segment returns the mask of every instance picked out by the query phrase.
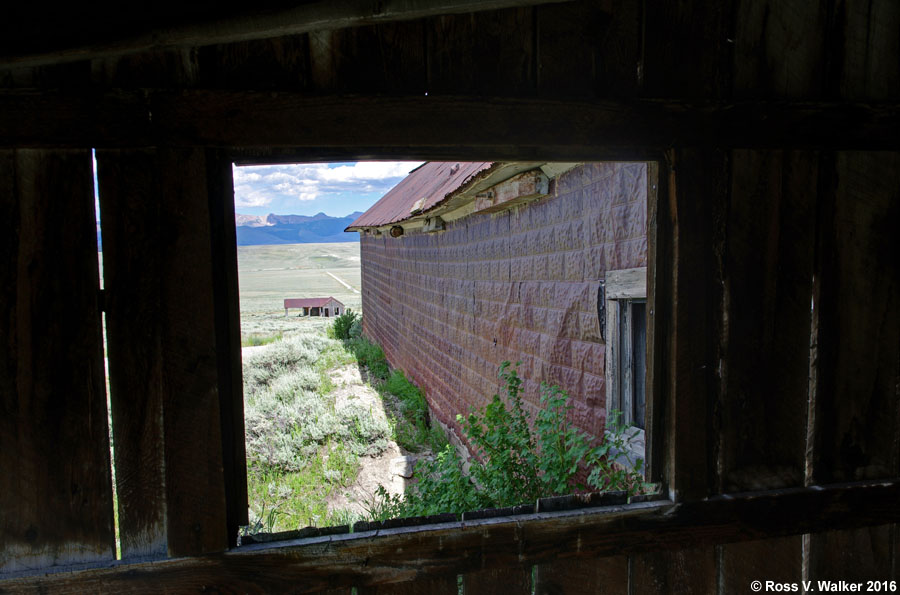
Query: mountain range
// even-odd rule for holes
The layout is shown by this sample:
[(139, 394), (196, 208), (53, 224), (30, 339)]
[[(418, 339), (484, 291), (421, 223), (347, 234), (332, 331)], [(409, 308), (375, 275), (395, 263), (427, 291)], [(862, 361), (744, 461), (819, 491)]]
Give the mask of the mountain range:
[[(358, 211), (343, 217), (332, 217), (320, 212), (314, 216), (294, 215), (281, 215), (271, 214), (264, 216), (235, 214), (237, 241), (238, 246), (308, 243), (354, 242), (359, 238), (355, 232), (347, 233), (343, 230), (363, 213)], [(102, 252), (102, 238), (100, 221), (97, 225), (98, 250)]]
[(320, 212), (314, 216), (296, 215), (281, 215), (271, 214), (264, 216), (235, 214), (237, 241), (238, 246), (307, 243), (323, 243), (357, 241), (356, 233), (347, 233), (343, 230), (363, 213), (355, 212), (343, 217), (332, 217)]

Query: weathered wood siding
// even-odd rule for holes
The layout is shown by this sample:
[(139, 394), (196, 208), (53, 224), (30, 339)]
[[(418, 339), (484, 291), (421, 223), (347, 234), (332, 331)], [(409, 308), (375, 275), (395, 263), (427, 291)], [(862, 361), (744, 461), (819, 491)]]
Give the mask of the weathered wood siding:
[[(0, 246), (0, 409), (0, 572), (44, 572), (77, 563), (109, 564), (113, 548), (88, 148), (99, 147), (101, 177), (132, 193), (126, 170), (167, 194), (141, 197), (136, 207), (151, 228), (134, 232), (139, 242), (160, 241), (164, 251), (140, 255), (121, 232), (113, 261), (127, 294), (149, 291), (131, 311), (148, 318), (134, 321), (110, 285), (110, 314), (121, 322), (109, 344), (112, 381), (138, 392), (118, 396), (122, 499), (147, 494), (147, 507), (122, 514), (132, 553), (149, 544), (133, 528), (164, 537), (173, 554), (225, 549), (243, 513), (236, 285), (230, 256), (228, 158), (247, 161), (397, 157), (466, 160), (651, 161), (659, 164), (659, 198), (648, 211), (649, 365), (653, 380), (652, 439), (669, 503), (560, 518), (536, 517), (270, 544), (153, 563), (2, 581), (3, 591), (324, 591), (354, 587), (451, 592), (458, 575), (481, 573), (472, 590), (506, 575), (512, 591), (533, 571), (538, 592), (745, 592), (750, 580), (898, 580), (898, 446), (900, 366), (897, 251), (900, 130), (900, 5), (896, 1), (694, 0), (663, 4), (588, 0), (540, 5), (414, 0), (368, 3), (308, 3), (292, 12), (213, 23), (170, 2), (160, 32), (110, 29), (125, 38), (71, 36), (80, 24), (101, 22), (79, 7), (54, 21), (7, 18), (0, 60)], [(445, 295), (447, 319), (421, 315), (422, 351), (443, 356), (448, 328), (476, 331), (472, 311), (451, 285), (461, 274), (448, 269), (428, 291)], [(438, 358), (429, 387), (446, 378), (494, 378)], [(496, 312), (508, 304), (485, 299), (480, 331), (505, 340)], [(213, 314), (181, 304), (181, 280)], [(506, 236), (486, 221), (484, 251)], [(155, 229), (161, 216), (179, 219), (171, 238)], [(110, 206), (111, 224), (127, 226), (134, 219)], [(472, 267), (486, 276), (501, 248)], [(539, 366), (548, 377), (569, 366), (563, 361)], [(470, 295), (495, 295), (482, 277)], [(133, 157), (167, 165), (128, 169)], [(156, 522), (160, 495), (166, 497), (166, 523)], [(541, 357), (555, 358), (550, 340), (539, 343)], [(563, 333), (565, 313), (543, 336)], [(144, 353), (153, 361), (113, 365)], [(467, 235), (460, 233), (453, 250), (466, 251)], [(165, 492), (146, 483), (162, 473)], [(187, 359), (173, 363), (162, 344)], [(184, 329), (165, 328), (165, 321), (184, 321)], [(128, 328), (137, 344), (121, 346)], [(142, 421), (141, 411), (164, 415)]]
[(90, 151), (17, 150), (0, 152), (0, 233), (4, 247), (0, 278), (0, 452), (0, 574), (57, 566), (66, 567), (115, 559), (115, 552), (106, 396), (99, 302), (99, 274)]

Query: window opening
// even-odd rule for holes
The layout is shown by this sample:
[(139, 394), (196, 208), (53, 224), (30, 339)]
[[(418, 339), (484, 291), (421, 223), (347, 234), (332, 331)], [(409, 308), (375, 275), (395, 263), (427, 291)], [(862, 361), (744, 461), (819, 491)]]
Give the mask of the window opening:
[(626, 448), (619, 458), (624, 464), (628, 461), (646, 460), (645, 437), (646, 421), (647, 375), (646, 363), (647, 347), (646, 337), (647, 331), (647, 291), (646, 266), (632, 269), (608, 271), (604, 283), (604, 293), (599, 295), (598, 300), (605, 300), (605, 305), (597, 310), (605, 317), (606, 349), (607, 412), (621, 412), (618, 421), (633, 429), (627, 432)]
[[(456, 196), (453, 188), (441, 190), (447, 204), (434, 205), (418, 186), (409, 205), (379, 211), (386, 219), (366, 219), (364, 206), (345, 216), (330, 240), (299, 244), (312, 228), (320, 230), (338, 216), (267, 213), (267, 193), (285, 193), (298, 204), (328, 185), (324, 181), (373, 164), (301, 164), (234, 168), (235, 203), (242, 332), (245, 417), (251, 526), (244, 529), (245, 544), (256, 534), (442, 512), (401, 506), (402, 493), (435, 464), (467, 474), (491, 457), (454, 417), (439, 419), (435, 404), (446, 410), (447, 387), (473, 387), (446, 362), (469, 351), (455, 348), (453, 329), (466, 328), (484, 351), (484, 359), (495, 368), (481, 376), (506, 374), (498, 383), (478, 387), (480, 398), (506, 392), (508, 408), (516, 397), (526, 399), (523, 411), (541, 406), (534, 379), (553, 385), (566, 383), (564, 368), (584, 372), (586, 361), (614, 361), (615, 370), (587, 370), (591, 377), (570, 387), (570, 403), (587, 397), (577, 392), (583, 386), (608, 387), (606, 411), (618, 408), (638, 434), (642, 459), (646, 409), (646, 267), (605, 271), (613, 261), (636, 265), (646, 262), (646, 208), (651, 168), (647, 164), (488, 163), (404, 165), (402, 174), (373, 198), (386, 198), (411, 171), (447, 166), (441, 177), (480, 172), (480, 181)], [(570, 171), (579, 184), (592, 179), (622, 194), (606, 205), (607, 193), (583, 190), (585, 237), (589, 244), (541, 241), (549, 232), (535, 223), (548, 220), (542, 211), (566, 200), (570, 182), (560, 182)], [(490, 294), (470, 292), (471, 280), (518, 284), (512, 301), (524, 315), (504, 321)], [(539, 350), (547, 343), (543, 336), (558, 343), (573, 340), (587, 353), (585, 362), (556, 361), (556, 351), (529, 351), (524, 340), (535, 335)], [(598, 278), (602, 285), (597, 305), (572, 300), (574, 283), (589, 288)], [(382, 458), (390, 455), (382, 475), (358, 486), (372, 460)], [(597, 273), (578, 275), (584, 270), (582, 249), (591, 254)], [(490, 241), (514, 244), (517, 250), (486, 252)], [(560, 252), (562, 270), (551, 270), (547, 250)], [(513, 367), (500, 368), (503, 360), (513, 361), (533, 356), (512, 375)], [(596, 311), (601, 317), (600, 333), (585, 324)], [(535, 502), (529, 497), (510, 496), (505, 505)], [(598, 435), (605, 407), (595, 405)], [(470, 403), (460, 403), (451, 413), (467, 414)], [(571, 312), (581, 316), (579, 326), (561, 327), (571, 323)], [(469, 483), (480, 489), (491, 472)], [(517, 493), (520, 473), (505, 489)], [(499, 436), (508, 435), (506, 428), (485, 428)], [(374, 310), (362, 313), (364, 294)], [(574, 339), (566, 334), (583, 327), (583, 335)], [(472, 509), (483, 501), (471, 494)], [(369, 317), (365, 326), (356, 317), (361, 313)], [(514, 332), (501, 334), (501, 322)], [(460, 241), (459, 228), (468, 230)]]

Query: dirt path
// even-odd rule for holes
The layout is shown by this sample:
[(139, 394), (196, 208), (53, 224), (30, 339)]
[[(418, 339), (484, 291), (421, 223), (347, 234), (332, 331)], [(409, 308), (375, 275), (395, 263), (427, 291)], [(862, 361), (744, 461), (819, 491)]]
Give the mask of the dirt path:
[[(393, 460), (410, 454), (391, 439), (386, 450), (379, 455), (373, 457), (365, 456), (360, 458), (360, 471), (354, 483), (327, 499), (329, 510), (347, 509), (364, 516), (367, 509), (374, 500), (377, 486), (382, 484), (390, 494), (402, 494), (408, 480), (392, 471)], [(352, 401), (372, 411), (372, 415), (388, 417), (398, 413), (385, 410), (385, 406), (378, 394), (372, 387), (365, 383), (356, 364), (350, 364), (338, 368), (331, 373), (330, 377), (335, 386), (336, 409)], [(421, 452), (415, 456), (422, 456)]]

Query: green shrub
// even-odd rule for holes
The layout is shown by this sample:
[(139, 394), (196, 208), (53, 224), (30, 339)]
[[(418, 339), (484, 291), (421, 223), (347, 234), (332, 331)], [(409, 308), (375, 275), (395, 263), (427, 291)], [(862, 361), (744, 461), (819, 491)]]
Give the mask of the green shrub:
[(362, 334), (362, 318), (361, 316), (351, 324), (349, 331), (349, 338), (354, 339), (359, 338)]
[(347, 347), (355, 356), (359, 364), (367, 367), (371, 375), (377, 379), (382, 380), (386, 380), (390, 374), (390, 370), (386, 359), (381, 347), (362, 336), (361, 337), (349, 340), (345, 343)]
[(353, 324), (358, 320), (360, 316), (357, 312), (347, 309), (345, 312), (336, 317), (332, 326), (334, 338), (341, 340), (347, 340), (351, 338), (350, 332)]
[(566, 419), (572, 408), (567, 394), (555, 386), (541, 385), (540, 410), (533, 420), (524, 407), (521, 395), (522, 381), (507, 361), (500, 366), (499, 376), (506, 383), (505, 399), (496, 394), (488, 405), (478, 410), (471, 409), (467, 417), (457, 416), (464, 434), (474, 451), (468, 477), (463, 471), (463, 465), (454, 448), (448, 445), (431, 460), (417, 467), (415, 475), (417, 482), (407, 490), (404, 498), (390, 497), (383, 491), (375, 495), (379, 502), (369, 508), (381, 514), (424, 515), (447, 512), (458, 513), (485, 507), (503, 507), (533, 502), (539, 498), (567, 494), (587, 487), (576, 482), (579, 472), (588, 469), (588, 485), (595, 490), (625, 490), (632, 495), (644, 488), (641, 472), (642, 460), (637, 460), (633, 468), (623, 468), (615, 464), (614, 459), (624, 451), (628, 436), (616, 413), (610, 416), (607, 433), (601, 440), (571, 426)]

